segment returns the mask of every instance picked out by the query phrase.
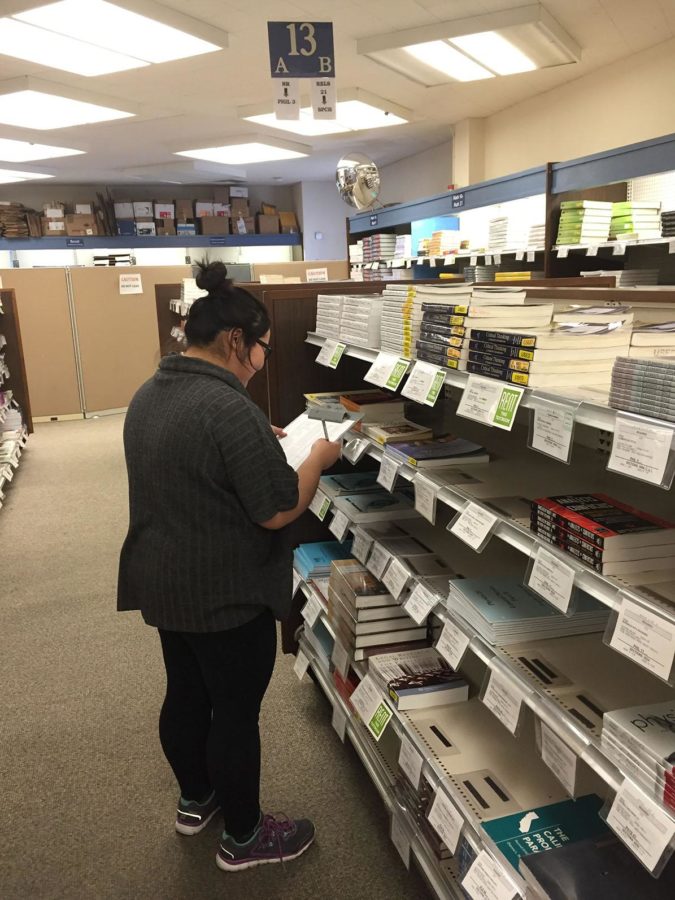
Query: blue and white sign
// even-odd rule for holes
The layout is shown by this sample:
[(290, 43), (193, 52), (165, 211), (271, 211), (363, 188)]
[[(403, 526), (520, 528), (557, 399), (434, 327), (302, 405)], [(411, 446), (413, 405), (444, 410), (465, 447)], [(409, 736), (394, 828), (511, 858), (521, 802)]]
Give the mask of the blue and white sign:
[(301, 100), (299, 79), (310, 79), (311, 103), (315, 119), (336, 119), (335, 65), (333, 33), (333, 24), (329, 22), (268, 22), (268, 34), (270, 57), (270, 71), (275, 88), (275, 114), (278, 119), (299, 119)]

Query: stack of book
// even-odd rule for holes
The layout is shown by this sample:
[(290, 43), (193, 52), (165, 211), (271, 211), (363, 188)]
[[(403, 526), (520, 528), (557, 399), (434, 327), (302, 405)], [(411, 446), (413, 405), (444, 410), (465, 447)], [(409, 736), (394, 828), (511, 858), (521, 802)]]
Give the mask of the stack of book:
[[(393, 393), (375, 388), (358, 390), (337, 394), (338, 401), (348, 412), (357, 414), (360, 418), (354, 427), (356, 431), (362, 430), (364, 424), (399, 423), (404, 417), (404, 401), (400, 396)], [(304, 396), (323, 399), (323, 403), (331, 403), (330, 398), (336, 395), (324, 394)]]
[(343, 297), (340, 295), (330, 295), (318, 294), (317, 299), (317, 312), (315, 332), (323, 337), (335, 339), (339, 339), (340, 334), (341, 316)]
[(531, 529), (542, 539), (556, 546), (605, 575), (618, 575), (664, 571), (664, 580), (668, 579), (667, 572), (675, 568), (673, 557), (675, 550), (675, 524), (632, 507), (604, 494), (572, 494), (538, 498), (532, 501), (531, 514)]
[(345, 542), (329, 541), (301, 544), (294, 550), (294, 567), (305, 582), (315, 578), (324, 577), (330, 573), (332, 560), (345, 559), (351, 557), (351, 540)]
[(447, 230), (442, 230), (434, 231), (428, 245), (428, 255), (432, 257), (440, 257), (456, 253), (460, 247), (460, 234), (459, 230)]
[(557, 245), (584, 244), (597, 244), (608, 241), (612, 215), (612, 203), (600, 201), (582, 200), (570, 200), (561, 202), (561, 214), (557, 238)]
[(474, 266), (465, 266), (463, 270), (464, 281), (468, 283), (484, 283), (494, 281), (498, 268), (496, 265), (476, 265)]
[(378, 471), (368, 471), (366, 472), (356, 472), (340, 473), (333, 475), (321, 475), (319, 482), (319, 489), (325, 494), (331, 498), (347, 494), (358, 493), (363, 493), (383, 490), (377, 482)]
[(618, 240), (648, 240), (659, 239), (661, 235), (660, 203), (653, 201), (625, 201), (612, 203), (612, 215), (610, 229), (610, 238)]
[(587, 325), (606, 324), (621, 321), (623, 327), (631, 326), (634, 318), (632, 307), (628, 305), (614, 306), (582, 306), (571, 306), (554, 314), (553, 322), (559, 324), (572, 324), (576, 325), (583, 324)]
[(364, 262), (363, 241), (359, 240), (353, 244), (349, 244), (348, 248), (349, 254), (349, 262), (352, 264), (361, 264)]
[(516, 217), (503, 216), (489, 220), (489, 230), (488, 245), (491, 250), (498, 250), (523, 246), (525, 243), (525, 238), (524, 223)]
[(471, 294), (470, 286), (462, 284), (456, 285), (389, 285), (383, 295), (383, 306), (381, 336), (381, 347), (406, 356), (411, 356), (419, 339), (424, 313), (437, 313), (441, 316), (453, 316), (457, 305), (465, 305)]
[(404, 234), (402, 235), (397, 235), (396, 238), (394, 254), (395, 258), (411, 259), (412, 253), (412, 236), (408, 234)]
[(0, 206), (0, 236), (7, 238), (25, 237), (29, 237), (29, 229), (26, 216), (29, 211), (20, 202), (8, 201), (4, 201)]
[(364, 263), (376, 262), (381, 260), (394, 258), (396, 244), (396, 234), (377, 233), (363, 238), (363, 259)]
[(545, 243), (545, 224), (538, 224), (530, 226), (528, 240), (528, 246), (533, 247), (543, 246)]
[(410, 330), (410, 314), (411, 288), (407, 285), (392, 284), (387, 286), (382, 295), (383, 302), (381, 320), (380, 346), (382, 350), (410, 357), (412, 346), (412, 342)]
[(675, 237), (675, 210), (668, 211), (663, 211), (660, 216), (661, 226), (661, 233), (663, 237)]
[(368, 424), (364, 424), (361, 429), (364, 434), (382, 445), (388, 445), (393, 442), (408, 440), (424, 440), (432, 437), (432, 430), (428, 427), (417, 424), (407, 419), (403, 418), (394, 422)]
[(434, 439), (402, 441), (390, 443), (387, 450), (388, 454), (401, 461), (420, 469), (437, 468), (442, 468), (454, 465), (460, 466), (489, 463), (489, 453), (482, 446), (461, 438), (448, 434)]
[(609, 406), (619, 409), (669, 421), (675, 421), (675, 354), (671, 357), (652, 358), (618, 357), (615, 362), (612, 373)]
[(382, 584), (363, 566), (357, 560), (349, 559), (331, 568), (328, 589), (328, 618), (343, 646), (350, 651), (357, 660), (365, 658), (367, 648), (386, 647), (413, 642), (426, 642), (427, 626), (418, 626), (408, 615)]
[(505, 646), (534, 640), (597, 632), (605, 630), (610, 610), (598, 601), (584, 593), (579, 599), (574, 615), (566, 617), (543, 599), (523, 586), (522, 580), (508, 577), (491, 576), (480, 578), (451, 580), (447, 606), (459, 615), (485, 640), (493, 645)]
[(522, 271), (513, 271), (515, 272), (501, 271), (497, 272), (495, 276), (495, 282), (522, 281), (529, 281), (543, 279), (545, 276), (543, 271), (524, 270)]
[(433, 647), (380, 654), (369, 657), (368, 671), (389, 695), (397, 709), (404, 711), (427, 708), (467, 700), (469, 688), (468, 682), (453, 670)]
[(598, 277), (615, 277), (615, 281), (616, 287), (631, 287), (639, 285), (654, 285), (658, 284), (659, 276), (659, 269), (625, 269), (623, 270), (588, 270), (580, 272), (580, 276), (593, 278)]
[(418, 517), (413, 501), (406, 494), (401, 491), (390, 492), (383, 490), (364, 493), (356, 493), (335, 497), (334, 504), (336, 509), (343, 512), (351, 522), (356, 524), (389, 520), (397, 521), (401, 519)]
[(648, 358), (668, 356), (675, 356), (675, 321), (646, 324), (638, 324), (633, 327), (628, 355), (635, 358)]
[[(132, 257), (130, 253), (122, 253), (120, 254), (116, 254), (94, 255), (93, 260), (94, 267), (132, 266)], [(199, 291), (199, 296), (203, 295), (204, 291)]]
[(671, 700), (659, 703), (648, 703), (633, 707), (604, 712), (601, 739), (601, 746), (607, 757), (642, 787), (650, 796), (675, 811), (675, 702)]
[(363, 296), (343, 296), (340, 317), (340, 340), (346, 343), (366, 347), (379, 348), (382, 308), (382, 298), (377, 295), (367, 295)]

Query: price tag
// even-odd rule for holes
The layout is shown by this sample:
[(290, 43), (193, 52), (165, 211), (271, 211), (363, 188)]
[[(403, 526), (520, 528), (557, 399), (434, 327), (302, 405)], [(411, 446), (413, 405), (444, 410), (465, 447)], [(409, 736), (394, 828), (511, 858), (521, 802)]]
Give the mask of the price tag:
[(322, 521), (324, 520), (331, 505), (331, 499), (320, 490), (318, 490), (308, 508)]
[(473, 375), (470, 375), (457, 410), (457, 415), (508, 431), (512, 429), (524, 389), (521, 387)]
[(607, 823), (643, 865), (653, 872), (675, 833), (675, 823), (657, 804), (626, 779), (618, 790), (607, 818)]
[(421, 404), (433, 407), (437, 400), (445, 380), (444, 368), (421, 361), (416, 361), (401, 394), (401, 395)]
[(406, 831), (403, 826), (399, 817), (395, 813), (392, 817), (391, 832), (391, 839), (399, 854), (406, 868), (410, 870), (410, 864), (411, 846)]
[(492, 265), (492, 255), (488, 254), (485, 254), (485, 265), (488, 266)]
[(590, 257), (597, 256), (598, 254), (599, 246), (597, 245), (592, 245), (587, 248), (587, 256)]
[(305, 654), (299, 649), (293, 668), (295, 673), (301, 682), (308, 669), (309, 665), (309, 661)]
[(299, 587), (303, 580), (301, 575), (293, 567), (293, 574), (292, 572), (293, 577), (292, 584), (292, 599), (295, 595)]
[(391, 708), (387, 704), (378, 688), (370, 675), (366, 675), (351, 696), (352, 704), (359, 714), (362, 720), (376, 741), (379, 741), (393, 715)]
[(438, 602), (438, 597), (419, 581), (402, 607), (410, 617), (415, 621), (417, 625), (421, 625)]
[(407, 370), (409, 364), (409, 360), (389, 353), (380, 352), (368, 371), (365, 376), (364, 380), (383, 388), (385, 387), (395, 392)]
[(527, 262), (534, 262), (535, 260), (535, 251), (533, 250), (528, 250), (527, 253)]
[(477, 255), (472, 255), (470, 258), (470, 266), (474, 266), (474, 268), (477, 264), (478, 259)]
[(572, 596), (575, 576), (575, 570), (543, 547), (538, 546), (526, 585), (562, 613), (568, 612)]
[(450, 852), (454, 855), (456, 851), (464, 821), (461, 815), (443, 791), (439, 788), (436, 793), (433, 803), (428, 816), (428, 821), (436, 831)]
[(515, 256), (516, 261), (521, 261), (524, 259), (525, 253), (523, 250), (517, 250)]
[(675, 629), (672, 623), (624, 597), (620, 606), (616, 623), (610, 643), (611, 647), (661, 678), (668, 681), (672, 670), (675, 651)]
[(338, 541), (342, 542), (348, 534), (351, 523), (347, 516), (341, 511), (339, 510), (334, 513), (329, 529)]
[(313, 595), (306, 603), (302, 609), (301, 614), (311, 629), (313, 628), (323, 611), (323, 607), (317, 597)]
[(658, 485), (663, 483), (672, 443), (673, 430), (669, 428), (646, 424), (617, 415), (611, 453), (607, 469)]
[(481, 700), (510, 732), (515, 735), (519, 722), (523, 699), (523, 694), (512, 682), (493, 668), (490, 673), (488, 685)]
[(342, 454), (350, 463), (355, 464), (364, 456), (370, 445), (369, 441), (363, 438), (354, 438), (344, 443)]
[(346, 344), (333, 340), (327, 340), (316, 358), (317, 363), (333, 369), (336, 369), (346, 349)]
[(361, 530), (357, 528), (354, 533), (352, 544), (352, 553), (355, 558), (364, 565), (365, 565), (371, 547), (374, 540)]
[(348, 720), (347, 716), (340, 707), (336, 704), (333, 709), (332, 721), (332, 725), (343, 744), (345, 741), (346, 729)]
[(390, 492), (392, 492), (399, 472), (403, 464), (389, 456), (385, 452), (382, 457), (377, 482)]
[(557, 248), (557, 258), (567, 258), (569, 254), (569, 250), (570, 248), (566, 246), (562, 246)]
[(451, 266), (455, 264), (456, 260), (454, 257), (448, 256), (445, 258), (444, 265), (447, 266)]
[(541, 726), (541, 755), (543, 760), (570, 795), (574, 796), (576, 791), (577, 755), (546, 725), (542, 721)]
[(622, 243), (618, 243), (613, 246), (613, 250), (612, 255), (616, 256), (625, 254), (626, 245)]
[(436, 646), (436, 650), (445, 658), (453, 670), (458, 670), (465, 653), (469, 646), (471, 638), (467, 635), (452, 621), (447, 621), (444, 626), (443, 630)]
[(503, 868), (483, 849), (477, 856), (461, 883), (462, 887), (472, 900), (513, 900), (518, 894), (518, 890), (507, 876)]
[(375, 542), (366, 565), (369, 570), (378, 580), (382, 579), (385, 569), (391, 558), (391, 553), (384, 548), (381, 544)]
[(493, 264), (497, 266), (501, 264), (501, 254), (497, 253), (493, 253)]
[(393, 557), (383, 577), (384, 584), (395, 599), (399, 598), (408, 581), (411, 576), (411, 573), (400, 559)]
[(342, 678), (346, 678), (351, 664), (351, 655), (348, 649), (344, 647), (339, 640), (335, 640), (331, 657), (331, 661), (335, 668)]
[(668, 243), (668, 253), (670, 254), (675, 253), (675, 240), (670, 240)]
[(448, 530), (476, 551), (480, 551), (488, 540), (499, 518), (473, 502), (469, 502), (462, 512), (452, 522)]
[(533, 408), (533, 416), (530, 446), (534, 449), (549, 456), (566, 462), (570, 460), (572, 442), (574, 431), (576, 406), (572, 407), (557, 403), (543, 401), (536, 397), (536, 404)]
[(431, 523), (435, 525), (437, 502), (437, 498), (441, 487), (419, 473), (413, 479), (415, 498), (415, 509)]
[(400, 769), (402, 770), (414, 788), (418, 790), (419, 788), (424, 760), (422, 756), (407, 738), (403, 735), (401, 743), (401, 747), (398, 761)]

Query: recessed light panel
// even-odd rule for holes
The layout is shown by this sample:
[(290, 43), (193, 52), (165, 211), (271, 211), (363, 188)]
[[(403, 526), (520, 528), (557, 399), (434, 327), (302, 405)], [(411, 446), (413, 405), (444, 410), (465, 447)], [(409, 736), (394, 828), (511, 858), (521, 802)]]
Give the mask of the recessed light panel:
[(450, 42), (492, 70), (499, 75), (506, 75), (535, 70), (538, 66), (529, 57), (503, 36), (495, 32), (490, 31), (452, 38)]
[(408, 120), (361, 100), (344, 100), (337, 103), (336, 112), (337, 120), (314, 120), (311, 107), (301, 107), (299, 120), (280, 120), (272, 113), (244, 117), (249, 121), (306, 136), (316, 136), (392, 126), (407, 123)]
[(28, 89), (0, 95), (0, 123), (20, 127), (41, 130), (68, 127), (130, 117), (133, 113), (35, 90)]
[(404, 47), (405, 52), (426, 65), (441, 72), (458, 81), (472, 81), (494, 77), (493, 73), (441, 40)]
[(201, 160), (225, 164), (243, 165), (261, 162), (293, 159), (307, 156), (307, 153), (267, 144), (260, 142), (250, 142), (206, 148), (182, 151), (177, 152), (178, 155)]
[(53, 175), (38, 174), (34, 173), (20, 171), (0, 169), (0, 183), (15, 183), (29, 180), (46, 179), (54, 177)]
[(0, 161), (9, 162), (27, 162), (52, 158), (64, 157), (83, 154), (85, 151), (9, 139), (0, 139)]

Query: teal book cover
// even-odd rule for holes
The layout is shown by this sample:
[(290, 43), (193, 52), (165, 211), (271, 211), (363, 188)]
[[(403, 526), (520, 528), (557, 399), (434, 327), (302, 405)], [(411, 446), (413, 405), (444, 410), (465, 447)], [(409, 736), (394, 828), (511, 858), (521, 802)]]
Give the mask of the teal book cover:
[(599, 815), (604, 801), (596, 794), (589, 794), (575, 800), (571, 799), (482, 823), (482, 827), (517, 871), (520, 859), (525, 856), (568, 845), (574, 842), (608, 834), (609, 830)]
[(320, 478), (320, 489), (331, 496), (336, 495), (350, 493), (368, 492), (374, 490), (381, 491), (384, 489), (377, 483), (378, 471), (346, 473), (331, 475), (325, 475)]
[[(485, 577), (483, 578), (465, 579), (451, 582), (451, 598), (453, 591), (460, 594), (475, 607), (483, 618), (492, 624), (500, 624), (536, 618), (555, 618), (561, 615), (552, 605), (526, 588), (519, 579), (506, 577)], [(577, 602), (577, 612), (587, 612), (602, 608), (602, 604), (588, 594), (580, 593)]]

